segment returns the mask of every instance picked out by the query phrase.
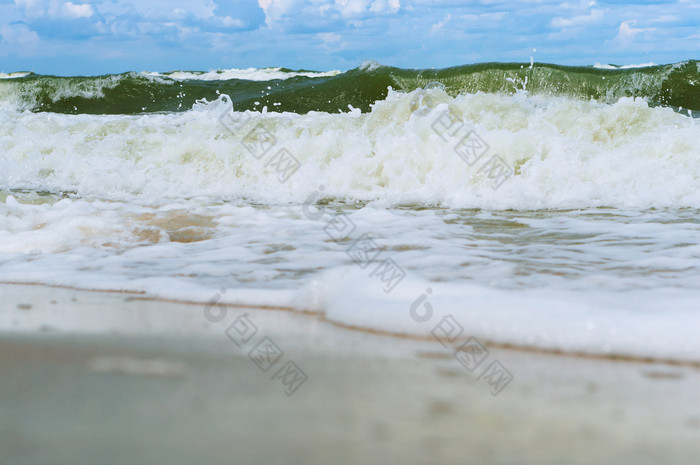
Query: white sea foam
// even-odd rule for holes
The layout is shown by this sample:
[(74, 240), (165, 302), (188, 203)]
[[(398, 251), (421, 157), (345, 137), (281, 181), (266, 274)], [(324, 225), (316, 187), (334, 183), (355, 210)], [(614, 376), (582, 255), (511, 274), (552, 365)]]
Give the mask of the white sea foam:
[(147, 72), (141, 73), (147, 76), (164, 77), (176, 80), (201, 80), (208, 81), (238, 79), (257, 81), (263, 81), (281, 79), (283, 80), (298, 76), (311, 77), (326, 77), (338, 75), (342, 71), (336, 70), (324, 72), (304, 71), (284, 71), (280, 68), (249, 68), (245, 69), (225, 69), (202, 72), (175, 71), (167, 73)]
[(658, 64), (651, 62), (638, 64), (620, 65), (603, 64), (596, 62), (593, 66), (594, 68), (603, 69), (624, 69), (641, 68), (655, 66)]
[(364, 60), (359, 67), (360, 70), (367, 71), (374, 71), (384, 66), (378, 62), (374, 60)]
[[(612, 105), (559, 98), (475, 94), (453, 98), (438, 89), (407, 94), (391, 92), (386, 100), (377, 103), (368, 115), (357, 110), (343, 114), (310, 113), (306, 115), (250, 112), (234, 114), (237, 119), (247, 119), (240, 128), (228, 129), (218, 119), (231, 106), (225, 96), (212, 103), (203, 103), (186, 113), (133, 116), (110, 116), (2, 113), (0, 131), (0, 188), (36, 188), (112, 198), (145, 196), (245, 198), (274, 203), (301, 202), (320, 185), (326, 186), (325, 195), (346, 200), (378, 201), (390, 205), (413, 203), (467, 208), (528, 209), (606, 206), (629, 207), (700, 207), (700, 129), (694, 120), (664, 108), (650, 108), (645, 101), (626, 98)], [(442, 137), (435, 129), (437, 119), (451, 109), (464, 123), (461, 134), (474, 130), (490, 148), (472, 167), (456, 153), (457, 138)], [(242, 139), (262, 125), (277, 142), (266, 157), (258, 160), (245, 148)], [(269, 159), (284, 147), (302, 166), (283, 184)], [(483, 167), (496, 154), (515, 172), (496, 191)], [(230, 128), (238, 122), (224, 118)]]
[(0, 79), (10, 79), (24, 77), (30, 74), (29, 72), (22, 72), (4, 73), (0, 72)]

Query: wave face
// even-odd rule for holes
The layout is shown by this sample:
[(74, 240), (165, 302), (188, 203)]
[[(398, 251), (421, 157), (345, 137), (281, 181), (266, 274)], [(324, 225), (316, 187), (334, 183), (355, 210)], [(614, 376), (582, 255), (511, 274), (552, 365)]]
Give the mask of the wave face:
[(525, 89), (530, 95), (558, 96), (612, 103), (626, 97), (644, 98), (653, 106), (666, 106), (700, 112), (700, 62), (690, 60), (681, 63), (633, 68), (607, 66), (573, 67), (547, 64), (489, 63), (459, 66), (445, 69), (410, 70), (390, 67), (368, 62), (355, 69), (342, 73), (336, 71), (324, 73), (288, 70), (280, 68), (214, 71), (210, 72), (130, 73), (90, 77), (61, 77), (22, 73), (0, 76), (0, 103), (24, 110), (70, 114), (133, 114), (182, 111), (189, 110), (199, 99), (214, 100), (221, 94), (229, 95), (237, 111), (266, 109), (272, 112), (291, 112), (303, 114), (313, 111), (336, 113), (348, 111), (348, 105), (368, 113), (374, 102), (385, 99), (389, 88), (404, 92), (410, 92), (434, 83), (440, 83), (450, 96), (481, 92), (512, 95)]

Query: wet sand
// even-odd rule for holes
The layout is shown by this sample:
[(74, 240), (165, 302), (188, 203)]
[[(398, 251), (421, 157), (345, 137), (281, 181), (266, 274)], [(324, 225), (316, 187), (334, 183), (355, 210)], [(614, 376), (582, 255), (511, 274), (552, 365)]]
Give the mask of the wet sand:
[[(481, 367), (469, 373), (439, 342), (403, 339), (339, 328), (314, 316), (267, 309), (229, 308), (220, 322), (207, 319), (201, 305), (141, 300), (127, 294), (79, 291), (41, 286), (0, 285), (0, 463), (5, 464), (324, 464), (404, 463), (559, 464), (563, 463), (696, 464), (700, 455), (700, 376), (698, 367), (574, 357), (489, 347), (490, 357), (509, 369), (514, 379), (496, 396), (488, 379), (478, 377)], [(292, 363), (307, 377), (291, 394), (280, 369)], [(280, 350), (271, 366), (253, 350), (265, 341)]]

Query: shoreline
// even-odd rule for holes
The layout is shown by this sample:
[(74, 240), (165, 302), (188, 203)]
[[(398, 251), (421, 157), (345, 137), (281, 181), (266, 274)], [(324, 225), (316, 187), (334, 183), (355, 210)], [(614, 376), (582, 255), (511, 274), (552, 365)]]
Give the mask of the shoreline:
[[(661, 357), (638, 356), (627, 354), (610, 354), (594, 353), (574, 350), (568, 351), (560, 349), (505, 343), (482, 337), (478, 339), (488, 347), (504, 350), (518, 351), (528, 353), (594, 360), (602, 360), (629, 363), (659, 364), (700, 369), (700, 360), (683, 360)], [(434, 338), (427, 335), (421, 335), (390, 331), (365, 327), (344, 323), (327, 318), (323, 312), (296, 309), (292, 307), (227, 303), (224, 306), (234, 309), (246, 309), (264, 311), (285, 312), (306, 317), (312, 317), (318, 321), (340, 329), (396, 339), (403, 339), (426, 342), (430, 341), (437, 342)], [(135, 301), (192, 306), (206, 306), (206, 302), (190, 301), (149, 296), (143, 291), (84, 289), (69, 286), (38, 283), (0, 282), (0, 286), (33, 286), (71, 291), (109, 295), (130, 295), (130, 300)], [(0, 333), (4, 330), (0, 325)]]

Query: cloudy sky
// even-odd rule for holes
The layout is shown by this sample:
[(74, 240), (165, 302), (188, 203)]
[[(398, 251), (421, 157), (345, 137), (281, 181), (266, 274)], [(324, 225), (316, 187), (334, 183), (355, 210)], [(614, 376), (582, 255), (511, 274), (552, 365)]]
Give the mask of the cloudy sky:
[(29, 70), (45, 74), (95, 74), (133, 70), (202, 70), (274, 66), (321, 70), (354, 68), (367, 59), (402, 67), (441, 67), (484, 61), (536, 61), (566, 64), (673, 62), (700, 56), (700, 0), (510, 0), (179, 0), (0, 0), (0, 72)]

